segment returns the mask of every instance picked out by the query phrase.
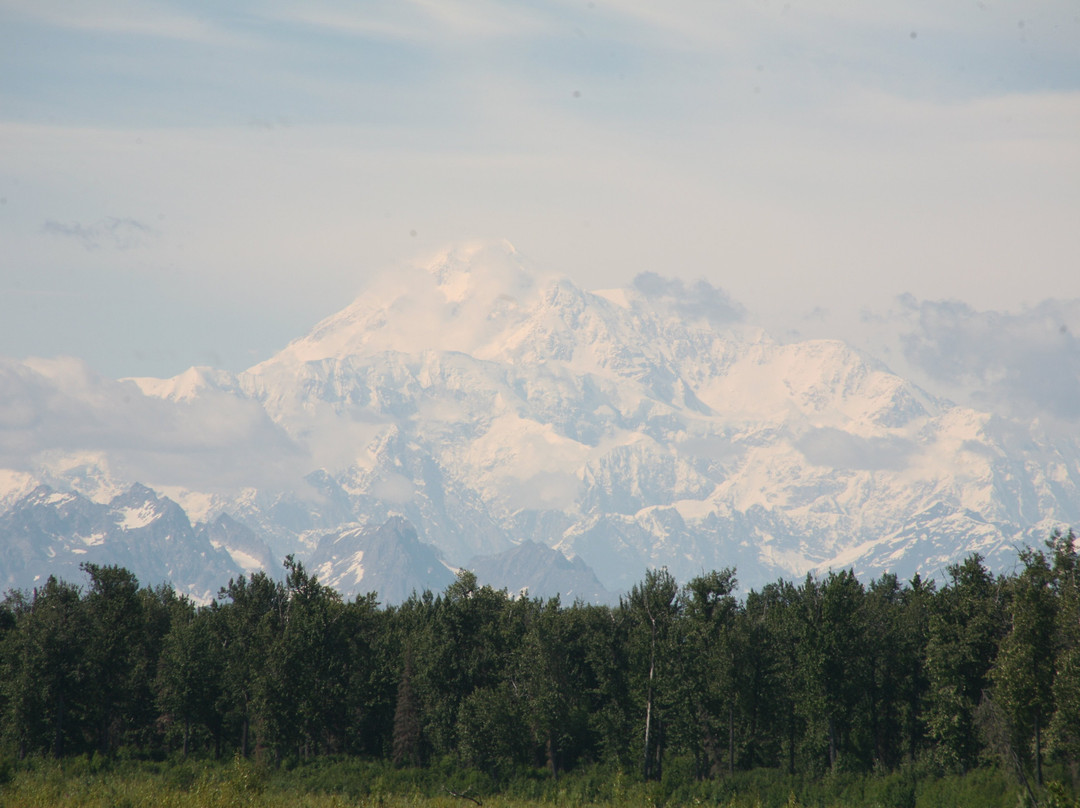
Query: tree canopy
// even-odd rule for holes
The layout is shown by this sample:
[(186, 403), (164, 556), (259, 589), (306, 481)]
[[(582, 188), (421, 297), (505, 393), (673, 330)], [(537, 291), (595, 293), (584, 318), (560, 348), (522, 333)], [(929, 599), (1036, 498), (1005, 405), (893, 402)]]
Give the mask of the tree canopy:
[(232, 580), (209, 605), (197, 606), (167, 586), (145, 588), (120, 567), (86, 566), (87, 586), (50, 579), (32, 592), (11, 592), (0, 604), (0, 746), (12, 755), (147, 754), (260, 756), (270, 761), (354, 754), (412, 766), (450, 758), (500, 778), (522, 768), (545, 769), (553, 776), (591, 762), (606, 762), (646, 779), (660, 779), (673, 761), (698, 780), (763, 766), (817, 776), (828, 771), (891, 770), (916, 759), (958, 773), (996, 758), (1037, 785), (1048, 759), (1079, 768), (1080, 750), (1080, 568), (1071, 534), (1051, 536), (1045, 551), (1026, 550), (1016, 573), (994, 577), (976, 554), (951, 568), (940, 587), (917, 578), (903, 584), (890, 574), (865, 584), (849, 570), (776, 583), (738, 597), (735, 570), (707, 572), (680, 586), (665, 569), (652, 570), (615, 606), (603, 606), (519, 597), (482, 585), (466, 570), (442, 593), (420, 592), (399, 606), (381, 606), (373, 594), (345, 602), (290, 556), (280, 582), (260, 572)]

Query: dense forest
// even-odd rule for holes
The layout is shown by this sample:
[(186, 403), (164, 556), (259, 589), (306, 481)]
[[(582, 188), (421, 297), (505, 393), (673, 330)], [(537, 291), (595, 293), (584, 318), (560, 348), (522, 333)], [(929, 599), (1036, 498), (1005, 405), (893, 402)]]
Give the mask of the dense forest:
[(283, 582), (261, 573), (231, 581), (208, 606), (197, 606), (166, 586), (142, 589), (130, 571), (87, 564), (87, 587), (51, 579), (31, 593), (9, 592), (0, 606), (0, 754), (19, 760), (27, 756), (252, 757), (270, 764), (329, 756), (382, 760), (404, 766), (462, 764), (496, 779), (527, 767), (558, 775), (602, 762), (644, 780), (659, 780), (670, 768), (686, 779), (722, 778), (759, 767), (812, 777), (834, 772), (890, 771), (917, 760), (942, 772), (964, 772), (990, 761), (1007, 768), (1029, 789), (1037, 789), (1049, 764), (1076, 777), (1080, 760), (1080, 574), (1072, 534), (1052, 536), (1045, 550), (1026, 550), (1013, 573), (994, 577), (976, 555), (950, 568), (942, 585), (916, 579), (904, 584), (888, 574), (866, 586), (847, 570), (797, 584), (781, 581), (738, 597), (734, 571), (710, 572), (681, 586), (664, 570), (651, 571), (614, 607), (515, 597), (482, 585), (467, 571), (441, 595), (426, 592), (390, 608), (369, 595), (347, 603), (289, 557)]

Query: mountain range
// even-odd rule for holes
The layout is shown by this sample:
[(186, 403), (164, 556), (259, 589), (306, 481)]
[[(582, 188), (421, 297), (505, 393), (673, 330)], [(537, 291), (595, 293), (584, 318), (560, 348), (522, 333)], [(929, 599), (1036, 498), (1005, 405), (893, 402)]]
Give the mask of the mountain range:
[(1015, 563), (1017, 549), (1079, 520), (1080, 446), (1041, 420), (975, 409), (933, 394), (839, 339), (777, 339), (749, 323), (741, 306), (704, 281), (689, 284), (646, 273), (625, 289), (585, 291), (566, 278), (539, 273), (509, 245), (487, 243), (450, 249), (425, 268), (401, 270), (374, 283), (361, 297), (271, 358), (239, 374), (199, 366), (170, 379), (104, 380), (73, 359), (0, 362), (0, 585), (28, 588), (50, 573), (72, 577), (81, 561), (129, 564), (146, 583), (166, 579), (194, 597), (206, 600), (231, 576), (269, 567), (289, 553), (347, 596), (373, 590), (392, 603), (425, 588), (439, 590), (463, 567), (511, 591), (608, 601), (640, 580), (647, 567), (667, 566), (681, 581), (711, 569), (733, 566), (743, 587), (845, 567), (868, 579), (884, 572), (940, 577), (949, 565), (976, 551), (998, 570)]

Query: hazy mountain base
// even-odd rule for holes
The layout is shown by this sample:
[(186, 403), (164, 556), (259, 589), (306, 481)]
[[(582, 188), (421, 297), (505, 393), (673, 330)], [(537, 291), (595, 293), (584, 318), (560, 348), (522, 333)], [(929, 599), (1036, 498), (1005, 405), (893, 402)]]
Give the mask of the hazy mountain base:
[[(30, 759), (22, 762), (0, 761), (0, 801), (10, 808), (57, 806), (107, 807), (155, 805), (161, 808), (231, 808), (241, 806), (335, 808), (339, 806), (462, 808), (478, 803), (493, 808), (524, 808), (528, 806), (643, 806), (712, 805), (733, 808), (812, 807), (939, 808), (1011, 808), (1032, 803), (1012, 777), (997, 768), (983, 767), (961, 775), (939, 775), (916, 766), (885, 775), (836, 774), (816, 779), (789, 775), (775, 770), (760, 769), (713, 780), (695, 781), (689, 774), (690, 768), (673, 761), (662, 781), (647, 783), (609, 767), (593, 766), (554, 779), (545, 770), (521, 770), (505, 783), (496, 783), (480, 772), (458, 767), (450, 761), (420, 769), (396, 768), (387, 763), (352, 760), (323, 760), (274, 768), (240, 758), (227, 762), (175, 759), (167, 761), (108, 761), (96, 756), (61, 761)], [(1036, 795), (1039, 805), (1057, 808), (1080, 805), (1077, 794), (1063, 784), (1065, 772), (1056, 773), (1063, 776)]]

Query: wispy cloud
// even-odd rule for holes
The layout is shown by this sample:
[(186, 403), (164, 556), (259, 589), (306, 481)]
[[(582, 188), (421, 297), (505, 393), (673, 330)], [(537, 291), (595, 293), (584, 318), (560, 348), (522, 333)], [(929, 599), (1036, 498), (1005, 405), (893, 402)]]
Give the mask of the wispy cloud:
[(0, 361), (0, 468), (33, 469), (57, 453), (107, 453), (115, 470), (127, 479), (140, 479), (152, 485), (196, 486), (208, 475), (215, 490), (235, 490), (245, 485), (294, 486), (309, 469), (309, 456), (272, 423), (257, 403), (214, 391), (192, 402), (176, 402), (144, 396), (134, 382), (109, 380), (98, 375), (77, 359), (63, 358), (50, 360)]
[(889, 0), (874, 4), (687, 0), (554, 0), (544, 3), (507, 3), (496, 0), (384, 0), (194, 4), (172, 0), (0, 1), (0, 38), (38, 44), (0, 50), (12, 78), (0, 85), (0, 238), (20, 263), (60, 277), (77, 249), (83, 266), (153, 264), (182, 285), (212, 284), (220, 305), (252, 309), (252, 294), (306, 323), (350, 300), (370, 272), (447, 243), (477, 237), (509, 238), (544, 266), (592, 289), (625, 284), (641, 272), (705, 279), (753, 310), (882, 306), (903, 290), (925, 299), (963, 298), (984, 309), (1051, 295), (1080, 296), (1075, 229), (1080, 168), (1075, 2), (1047, 0), (1020, 13), (1005, 6)]
[(449, 47), (460, 47), (463, 42), (520, 37), (550, 30), (550, 22), (542, 12), (515, 5), (484, 0), (395, 0), (391, 2), (366, 3), (361, 6), (331, 3), (279, 4), (264, 7), (260, 13), (267, 19), (317, 28), (332, 34), (349, 35), (408, 43), (440, 44)]
[(906, 466), (908, 459), (916, 447), (909, 441), (899, 438), (870, 437), (864, 438), (838, 429), (825, 427), (812, 429), (795, 441), (795, 446), (812, 464), (843, 469), (876, 470), (901, 470)]
[(216, 45), (236, 45), (245, 39), (210, 21), (206, 15), (195, 16), (178, 9), (176, 4), (122, 0), (108, 0), (91, 4), (76, 2), (25, 2), (21, 0), (5, 0), (0, 6), (0, 10), (24, 19), (29, 19), (47, 25), (101, 34), (113, 34)]
[(1048, 301), (1017, 313), (1001, 311), (979, 311), (960, 301), (919, 301), (907, 296), (902, 301), (911, 324), (901, 339), (907, 359), (934, 380), (966, 387), (974, 402), (994, 411), (1029, 417), (1041, 414), (1071, 421), (1080, 420), (1080, 334), (1074, 333), (1075, 324), (1080, 322), (1080, 300)]
[(51, 236), (72, 239), (80, 243), (88, 250), (95, 250), (106, 248), (125, 250), (144, 246), (157, 235), (157, 231), (145, 223), (133, 218), (108, 217), (88, 225), (75, 222), (66, 223), (47, 219), (42, 228), (43, 232)]
[(654, 272), (645, 272), (634, 278), (633, 286), (639, 293), (656, 302), (664, 303), (681, 316), (692, 319), (702, 318), (717, 324), (737, 322), (745, 316), (745, 309), (724, 291), (703, 279), (699, 279), (689, 284), (678, 278), (665, 278)]

